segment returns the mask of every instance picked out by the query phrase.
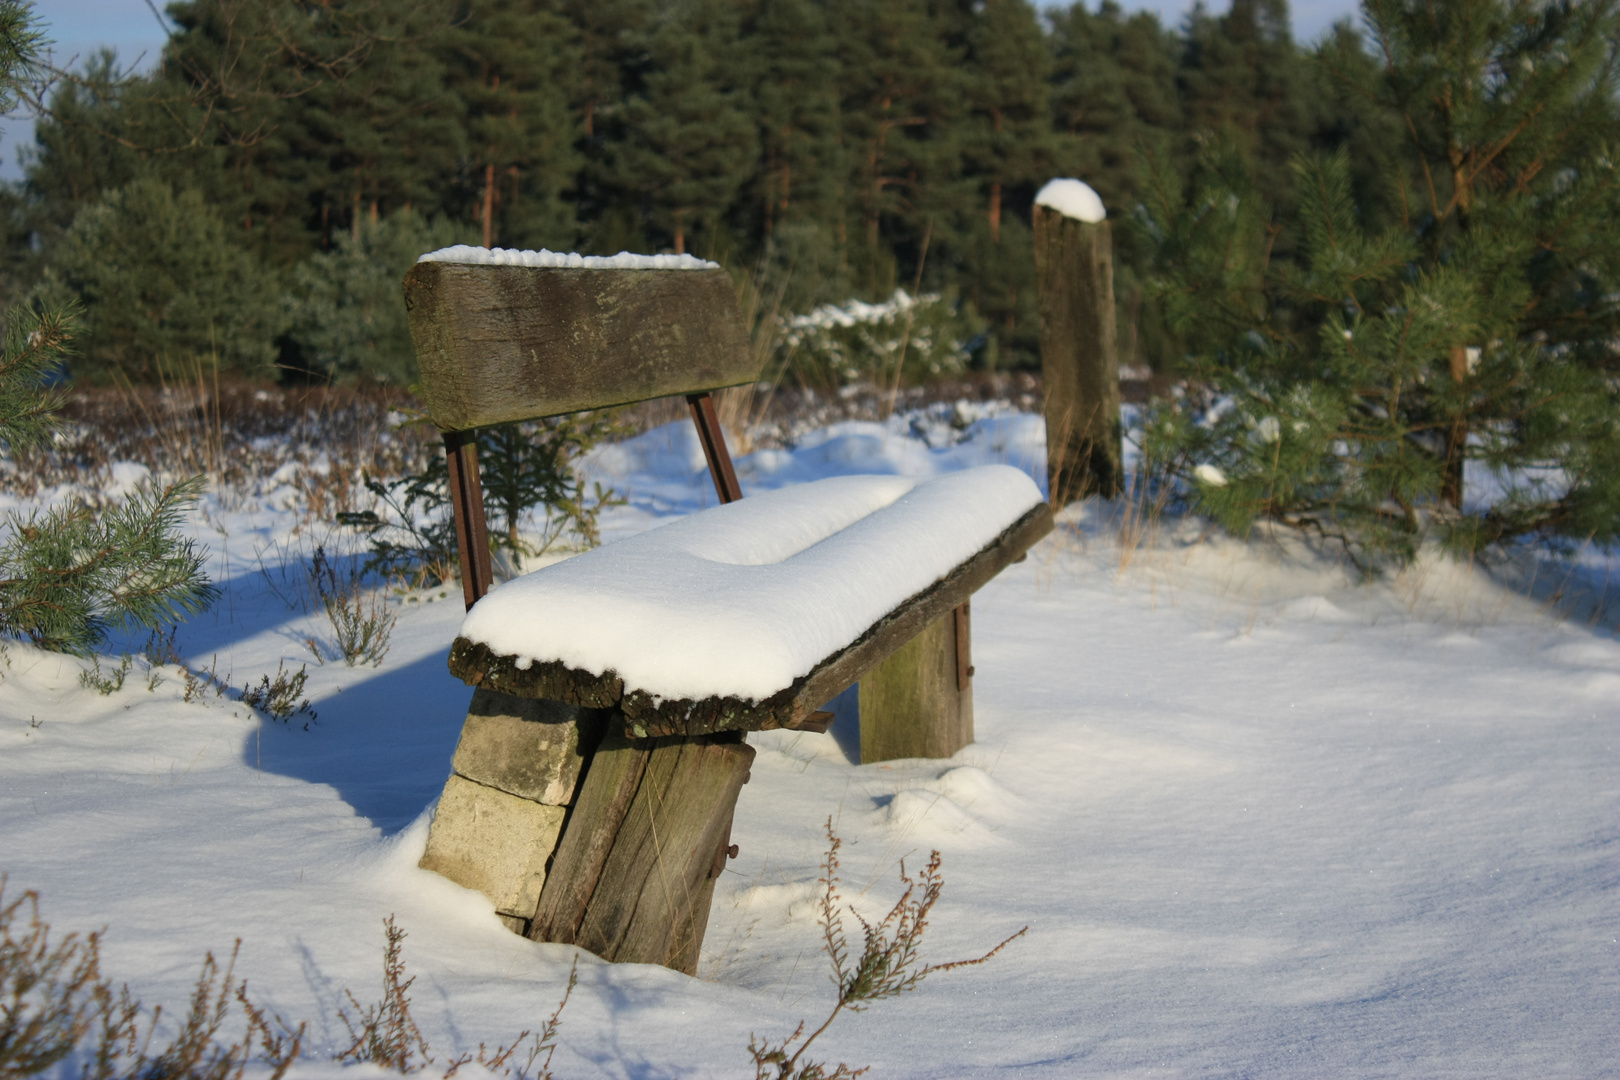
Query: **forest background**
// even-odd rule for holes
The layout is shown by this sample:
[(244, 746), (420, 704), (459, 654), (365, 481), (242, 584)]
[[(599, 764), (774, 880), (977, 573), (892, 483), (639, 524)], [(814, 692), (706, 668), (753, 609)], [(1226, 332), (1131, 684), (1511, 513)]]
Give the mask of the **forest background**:
[[(1039, 10), (1020, 0), (354, 0), (194, 0), (167, 6), (175, 31), (156, 66), (136, 75), (110, 52), (87, 58), (33, 100), (39, 117), (21, 181), (0, 187), (0, 302), (81, 303), (75, 376), (148, 380), (201, 356), (248, 378), (370, 380), (408, 385), (415, 377), (397, 289), (402, 272), (420, 251), (454, 242), (586, 251), (686, 251), (722, 262), (775, 313), (803, 312), (825, 302), (886, 300), (898, 288), (939, 292), (962, 316), (969, 364), (983, 370), (1038, 365), (1030, 212), (1034, 191), (1052, 175), (1084, 177), (1117, 215), (1129, 215), (1154, 182), (1177, 187), (1213, 143), (1243, 154), (1271, 201), (1291, 201), (1288, 162), (1301, 151), (1348, 149), (1353, 184), (1372, 190), (1400, 148), (1387, 116), (1342, 86), (1379, 78), (1379, 66), (1349, 21), (1306, 48), (1293, 41), (1287, 0), (1237, 0), (1220, 16), (1197, 7), (1176, 28), (1108, 3)], [(1170, 373), (1184, 350), (1143, 288), (1151, 255), (1137, 230), (1115, 227), (1122, 363)]]

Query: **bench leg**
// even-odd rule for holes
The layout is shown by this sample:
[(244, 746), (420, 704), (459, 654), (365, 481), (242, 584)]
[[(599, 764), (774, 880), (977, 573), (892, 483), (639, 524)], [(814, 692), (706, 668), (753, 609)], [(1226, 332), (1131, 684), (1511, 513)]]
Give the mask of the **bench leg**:
[(644, 740), (606, 739), (593, 757), (561, 839), (527, 936), (535, 940), (576, 944), (610, 961), (654, 963), (695, 975), (715, 881), (725, 863), (735, 802), (748, 774), (755, 751), (733, 734)]
[(420, 865), (488, 895), (507, 928), (536, 940), (578, 944), (609, 961), (655, 963), (695, 975), (715, 882), (727, 860), (734, 807), (755, 753), (737, 734), (638, 740), (602, 737), (612, 711), (584, 709), (553, 701), (521, 698), (481, 689), (475, 692)]
[(862, 763), (905, 758), (948, 758), (973, 741), (970, 639), (970, 608), (966, 603), (932, 624), (862, 678), (859, 683), (860, 749)]

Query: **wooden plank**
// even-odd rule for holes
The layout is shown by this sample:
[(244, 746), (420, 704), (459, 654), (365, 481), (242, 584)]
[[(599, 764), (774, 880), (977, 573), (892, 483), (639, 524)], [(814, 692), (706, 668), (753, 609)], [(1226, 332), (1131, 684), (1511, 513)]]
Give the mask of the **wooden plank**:
[(686, 396), (719, 500), (723, 504), (738, 500), (743, 496), (726, 443), (723, 429), (719, 421), (711, 394), (705, 393)]
[(958, 609), (947, 612), (859, 679), (860, 763), (907, 758), (948, 758), (973, 741), (972, 689), (958, 686)]
[(657, 699), (641, 690), (626, 691), (615, 673), (595, 674), (573, 670), (559, 663), (537, 663), (521, 670), (512, 656), (497, 656), (486, 646), (458, 637), (451, 647), (449, 670), (466, 683), (520, 696), (547, 697), (592, 707), (619, 707), (625, 734), (636, 738), (805, 727), (811, 715), (936, 620), (960, 604), (1053, 529), (1052, 507), (1042, 502), (945, 577), (897, 607), (853, 643), (821, 662), (807, 675), (762, 702), (737, 698)]
[(1110, 226), (1107, 221), (1090, 223), (1070, 218), (1050, 208), (1035, 206), (1033, 213), (1034, 244), (1041, 325), (1041, 351), (1048, 452), (1049, 493), (1054, 507), (1091, 494), (1113, 497), (1123, 489), (1122, 435)]
[(506, 422), (711, 390), (754, 381), (760, 373), (728, 274), (721, 270), (657, 270), (546, 268), (425, 262), (414, 265), (404, 280), (405, 300), (428, 413), (442, 430), (459, 431)]
[(477, 440), (466, 432), (445, 432), (444, 439), (447, 455), (449, 495), (452, 505), (465, 605), (468, 610), (490, 589), (493, 579), (490, 549), (477, 458)]
[(611, 737), (604, 740), (591, 758), (575, 804), (565, 823), (527, 935), (534, 940), (573, 944), (622, 823), (639, 785), (654, 745), (651, 740), (632, 741)]
[(723, 736), (663, 741), (650, 753), (638, 790), (622, 822), (574, 943), (610, 961), (663, 964), (694, 975), (714, 883), (710, 873), (717, 851), (726, 843), (737, 797), (748, 776), (755, 750), (742, 742)]

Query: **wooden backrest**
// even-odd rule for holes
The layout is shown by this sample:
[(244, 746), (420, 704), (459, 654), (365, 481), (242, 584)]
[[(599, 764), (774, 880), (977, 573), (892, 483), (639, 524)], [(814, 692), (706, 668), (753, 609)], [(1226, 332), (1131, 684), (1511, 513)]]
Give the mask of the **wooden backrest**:
[(419, 262), (406, 274), (404, 292), (427, 410), (441, 431), (452, 432), (669, 396), (695, 394), (754, 381), (760, 373), (728, 274), (719, 269), (609, 269)]
[(448, 457), (449, 485), (466, 606), (470, 608), (491, 586), (493, 577), (477, 459), (476, 428), (678, 395), (686, 396), (720, 501), (728, 502), (742, 496), (709, 391), (754, 382), (759, 370), (729, 277), (719, 268), (656, 269), (496, 264), (485, 262), (424, 261), (414, 265), (404, 279), (404, 295), (428, 413), (444, 435)]

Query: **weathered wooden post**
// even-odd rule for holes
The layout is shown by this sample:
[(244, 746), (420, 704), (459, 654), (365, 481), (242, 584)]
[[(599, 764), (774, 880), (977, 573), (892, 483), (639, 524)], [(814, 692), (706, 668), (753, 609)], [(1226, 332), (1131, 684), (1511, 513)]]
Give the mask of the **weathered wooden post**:
[(964, 603), (931, 624), (867, 674), (859, 681), (860, 757), (862, 763), (907, 758), (949, 758), (974, 740), (970, 648), (970, 603)]
[(1077, 179), (1053, 179), (1038, 192), (1033, 212), (1034, 247), (1038, 281), (1050, 501), (1055, 508), (1090, 494), (1114, 497), (1123, 489), (1123, 456), (1110, 229), (1102, 202), (1093, 189)]

